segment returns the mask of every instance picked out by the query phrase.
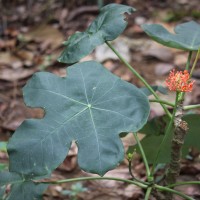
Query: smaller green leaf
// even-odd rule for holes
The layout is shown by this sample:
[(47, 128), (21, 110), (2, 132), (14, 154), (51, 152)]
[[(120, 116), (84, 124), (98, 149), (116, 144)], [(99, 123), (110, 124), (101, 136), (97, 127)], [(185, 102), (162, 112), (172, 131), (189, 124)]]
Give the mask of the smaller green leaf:
[(124, 13), (128, 13), (129, 14), (135, 11), (135, 9), (129, 6), (116, 4), (109, 4), (100, 9), (100, 13), (98, 17), (94, 20), (85, 32), (78, 32), (71, 36), (65, 43), (63, 44), (67, 46), (61, 55), (58, 59), (59, 62), (68, 63), (74, 63), (78, 61), (85, 56), (91, 53), (96, 47), (97, 46), (102, 44), (106, 41), (110, 41), (115, 39), (116, 38), (123, 32), (127, 25), (127, 21), (124, 20)]
[(197, 23), (193, 21), (185, 23), (176, 26), (174, 30), (175, 34), (173, 33), (168, 32), (162, 25), (156, 24), (146, 24), (142, 25), (142, 29), (154, 40), (159, 43), (165, 46), (174, 48), (179, 49), (190, 51), (198, 50), (200, 47), (200, 25)]
[[(144, 151), (146, 156), (149, 163), (150, 164), (152, 164), (154, 161), (158, 148), (160, 145), (162, 141), (164, 136), (162, 135), (149, 135), (143, 139), (141, 143), (144, 147)], [(164, 145), (161, 149), (161, 151), (159, 157), (157, 161), (157, 163), (168, 163), (170, 161), (170, 157), (171, 151), (170, 152), (171, 143), (171, 139), (172, 135), (170, 134), (168, 138), (166, 139), (166, 143)], [(136, 148), (137, 152), (139, 152), (139, 148), (138, 147)]]
[[(140, 133), (142, 133), (146, 135), (142, 140), (141, 143), (142, 145), (149, 164), (152, 164), (155, 158), (158, 148), (161, 143), (163, 139), (166, 126), (169, 121), (166, 115), (161, 117), (158, 117), (154, 118), (148, 122), (147, 123), (139, 132)], [(167, 139), (165, 144), (161, 150), (161, 151), (160, 155), (158, 159), (158, 163), (165, 163), (169, 161), (170, 157), (170, 145), (171, 141), (172, 133), (170, 133)], [(137, 144), (133, 146), (130, 146), (127, 152), (128, 153), (133, 153), (135, 150), (135, 148), (137, 152), (140, 153), (140, 151)]]
[(189, 130), (186, 136), (185, 137), (185, 142), (183, 151), (184, 150), (187, 154), (188, 152), (189, 147), (196, 147), (200, 152), (200, 136), (199, 132), (200, 124), (200, 115), (196, 114), (189, 114), (184, 116), (184, 120), (188, 122)]
[(155, 135), (159, 136), (160, 135), (164, 135), (165, 128), (168, 122), (169, 121), (167, 116), (164, 116), (160, 117), (156, 117), (147, 122), (143, 128), (138, 132), (143, 133), (146, 135)]
[[(166, 126), (169, 121), (167, 117), (166, 116), (162, 117), (155, 118), (150, 121), (138, 132), (143, 133), (147, 136), (141, 141), (142, 146), (147, 157), (148, 162), (151, 163), (153, 162), (157, 153), (158, 148), (162, 141), (164, 136), (164, 131)], [(182, 151), (182, 157), (186, 156), (188, 152), (190, 147), (196, 147), (199, 151), (200, 149), (200, 138), (199, 129), (200, 115), (196, 114), (188, 114), (190, 115), (185, 115), (183, 118), (188, 124), (189, 129), (187, 134), (185, 138), (185, 140)], [(167, 163), (170, 161), (171, 147), (171, 141), (173, 132), (172, 130), (170, 134), (169, 134), (165, 144), (162, 148), (157, 162), (160, 163)], [(139, 152), (137, 145), (135, 146), (130, 146), (127, 153), (131, 153), (134, 152), (135, 148)]]

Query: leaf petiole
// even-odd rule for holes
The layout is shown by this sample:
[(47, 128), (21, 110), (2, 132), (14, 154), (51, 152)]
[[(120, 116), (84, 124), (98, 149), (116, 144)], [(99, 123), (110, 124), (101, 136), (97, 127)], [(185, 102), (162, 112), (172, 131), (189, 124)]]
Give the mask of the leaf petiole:
[(189, 70), (191, 58), (192, 56), (192, 51), (189, 51), (189, 53), (186, 65), (185, 69), (188, 70)]
[[(149, 90), (154, 96), (157, 100), (160, 100), (159, 96), (156, 93), (152, 88), (140, 74), (125, 60), (116, 50), (110, 43), (106, 41), (107, 42), (105, 42), (108, 46), (117, 56), (125, 65), (125, 66), (129, 68), (132, 73), (143, 82), (143, 83)], [(172, 117), (170, 112), (168, 110), (164, 104), (160, 103), (163, 108), (165, 112), (168, 116), (170, 118)]]
[(152, 187), (148, 187), (146, 192), (144, 200), (149, 200), (150, 195), (153, 188)]
[(200, 185), (200, 181), (188, 181), (184, 182), (178, 182), (174, 184), (167, 185), (166, 187), (171, 188), (178, 186), (185, 185), (190, 185), (195, 184)]
[(192, 198), (176, 190), (174, 190), (170, 188), (158, 185), (155, 184), (154, 187), (159, 190), (169, 192), (177, 195), (184, 198), (186, 200), (196, 200)]
[(192, 105), (184, 106), (184, 108), (182, 109), (187, 110), (193, 109), (200, 108), (200, 104), (195, 104), (197, 105)]
[(127, 183), (132, 184), (145, 189), (146, 187), (147, 189), (148, 185), (132, 180), (124, 179), (120, 178), (108, 177), (83, 177), (79, 178), (74, 178), (61, 180), (55, 181), (39, 181), (36, 183), (52, 184), (59, 184), (71, 182), (83, 181), (96, 180), (111, 180)]
[(143, 148), (137, 135), (137, 133), (133, 133), (134, 136), (140, 150), (144, 163), (146, 170), (146, 171), (148, 178), (152, 176), (151, 175), (148, 163), (146, 157), (145, 153), (144, 152)]
[(191, 77), (196, 66), (197, 62), (199, 58), (200, 52), (200, 48), (199, 48), (195, 58), (195, 60), (192, 66), (192, 68), (190, 72), (190, 77)]
[(149, 98), (149, 102), (155, 102), (160, 103), (173, 107), (176, 105), (174, 104), (164, 100), (150, 99)]

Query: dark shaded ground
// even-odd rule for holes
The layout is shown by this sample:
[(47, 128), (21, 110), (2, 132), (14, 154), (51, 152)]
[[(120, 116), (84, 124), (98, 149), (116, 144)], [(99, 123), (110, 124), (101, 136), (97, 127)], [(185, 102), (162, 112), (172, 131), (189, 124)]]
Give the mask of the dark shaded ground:
[[(61, 76), (65, 76), (65, 64), (58, 63), (56, 60), (62, 50), (62, 42), (70, 35), (77, 31), (81, 31), (85, 29), (95, 17), (98, 13), (98, 5), (96, 1), (68, 1), (42, 0), (34, 1), (30, 0), (24, 1), (2, 1), (0, 5), (0, 110), (0, 141), (7, 141), (12, 134), (25, 118), (41, 118), (43, 114), (42, 110), (26, 108), (23, 102), (22, 95), (22, 88), (35, 71), (50, 71)], [(144, 2), (137, 0), (117, 1), (105, 1), (105, 3), (112, 2), (127, 4), (135, 7), (138, 11), (129, 17), (129, 26), (119, 40), (116, 40), (114, 44), (121, 48), (121, 53), (129, 56), (130, 62), (151, 84), (159, 84), (163, 85), (165, 78), (171, 68), (183, 69), (187, 59), (187, 53), (180, 51), (162, 47), (149, 39), (141, 30), (140, 25), (144, 23), (161, 23), (171, 30), (178, 23), (191, 20), (200, 21), (200, 5), (198, 0), (186, 1), (187, 0), (166, 1), (152, 0)], [(112, 181), (98, 182), (85, 182), (86, 192), (78, 194), (78, 199), (92, 200), (93, 199), (97, 200), (106, 199), (110, 200), (143, 199), (143, 191), (137, 187), (114, 182)], [(104, 50), (98, 49), (84, 60), (91, 59), (96, 59), (100, 61), (111, 71), (125, 80), (133, 83), (140, 87), (143, 84), (135, 78), (122, 64), (111, 55), (107, 59), (103, 59), (98, 56), (104, 54)], [(78, 168), (76, 156), (77, 152), (75, 145), (73, 145), (68, 157), (62, 165), (54, 172), (53, 177), (57, 179), (62, 179), (82, 176), (87, 175)], [(199, 153), (195, 150), (192, 154), (193, 158), (192, 161), (188, 160), (183, 161), (180, 180), (200, 180), (200, 172)], [(56, 186), (50, 186), (48, 190), (44, 195), (44, 199), (71, 199), (67, 196), (63, 196), (62, 191), (70, 188), (70, 183)], [(195, 104), (200, 102), (200, 69), (199, 64), (194, 74), (196, 82), (196, 86), (193, 92), (186, 97), (186, 104)], [(145, 180), (145, 171), (144, 166), (139, 156), (136, 156), (133, 162), (133, 170), (136, 176)], [(109, 176), (116, 176), (126, 178), (130, 178), (126, 159), (118, 169), (112, 171), (107, 174)], [(180, 188), (190, 195), (194, 195), (196, 199), (200, 199), (200, 189), (196, 186), (188, 186)], [(153, 104), (151, 111), (151, 116), (158, 116), (163, 114), (162, 110), (157, 104)], [(135, 142), (130, 135), (123, 139), (126, 148)], [(7, 155), (0, 151), (0, 163), (7, 163)], [(167, 97), (169, 101), (173, 101), (174, 95), (171, 94)], [(122, 50), (125, 44), (127, 52)]]

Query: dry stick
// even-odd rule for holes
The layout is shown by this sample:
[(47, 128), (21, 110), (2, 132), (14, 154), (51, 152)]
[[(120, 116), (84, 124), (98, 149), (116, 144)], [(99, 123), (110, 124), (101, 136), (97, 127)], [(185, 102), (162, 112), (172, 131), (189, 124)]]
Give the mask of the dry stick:
[[(166, 184), (168, 185), (173, 184), (177, 181), (176, 180), (180, 173), (180, 163), (181, 157), (182, 147), (184, 143), (184, 138), (186, 134), (188, 129), (188, 123), (182, 120), (183, 114), (183, 98), (180, 98), (177, 103), (177, 107), (174, 120), (174, 133), (172, 141), (172, 146), (171, 159), (168, 170), (166, 176)], [(166, 198), (167, 200), (171, 200), (173, 197), (172, 193), (167, 193)], [(177, 92), (177, 96), (179, 96), (181, 94)]]

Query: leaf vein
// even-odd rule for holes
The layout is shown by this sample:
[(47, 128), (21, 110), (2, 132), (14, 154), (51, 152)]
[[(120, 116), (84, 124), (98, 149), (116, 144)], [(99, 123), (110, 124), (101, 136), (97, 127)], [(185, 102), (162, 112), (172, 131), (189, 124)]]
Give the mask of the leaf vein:
[(42, 88), (37, 88), (29, 87), (30, 89), (39, 90), (43, 90), (48, 92), (59, 96), (67, 99), (80, 104), (88, 106), (87, 105), (87, 104), (80, 102), (74, 99), (69, 97), (55, 92)]

